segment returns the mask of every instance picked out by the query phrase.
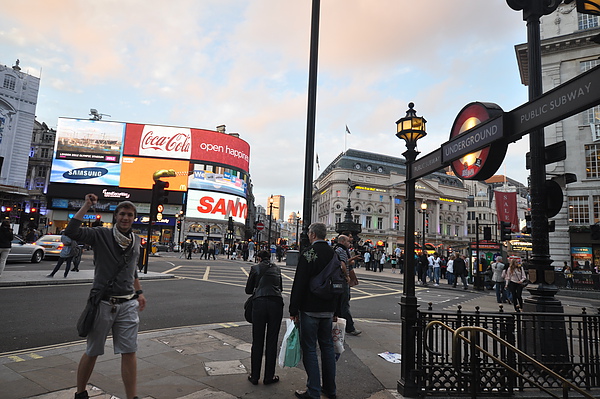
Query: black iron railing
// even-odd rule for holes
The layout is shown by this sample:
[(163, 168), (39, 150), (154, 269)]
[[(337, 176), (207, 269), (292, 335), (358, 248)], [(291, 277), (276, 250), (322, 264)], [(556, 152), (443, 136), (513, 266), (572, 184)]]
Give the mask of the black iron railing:
[[(460, 306), (456, 312), (436, 312), (430, 306), (428, 310), (419, 310), (417, 340), (417, 363), (418, 381), (422, 395), (481, 396), (510, 396), (516, 391), (537, 391), (542, 386), (551, 389), (561, 390), (565, 386), (562, 381), (545, 372), (525, 358), (517, 356), (504, 344), (489, 336), (475, 335), (473, 344), (482, 350), (474, 350), (470, 342), (458, 341), (459, 348), (453, 352), (453, 335), (447, 329), (425, 327), (432, 321), (439, 321), (453, 330), (466, 326), (478, 326), (487, 330), (571, 382), (578, 387), (587, 390), (600, 387), (600, 314), (587, 314), (585, 309), (579, 314), (547, 313), (488, 313), (463, 311)], [(511, 368), (518, 371), (517, 375), (492, 358), (499, 359)]]

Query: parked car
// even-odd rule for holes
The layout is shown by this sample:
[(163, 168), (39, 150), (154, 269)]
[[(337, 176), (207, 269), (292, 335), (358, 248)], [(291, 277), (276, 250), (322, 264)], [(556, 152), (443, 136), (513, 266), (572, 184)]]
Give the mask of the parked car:
[(60, 253), (64, 246), (64, 245), (61, 241), (61, 235), (45, 235), (40, 238), (34, 243), (44, 248), (46, 257), (58, 257)]
[(45, 251), (43, 247), (39, 245), (27, 243), (22, 237), (15, 235), (12, 241), (11, 245), (11, 249), (8, 256), (7, 261), (30, 261), (33, 263), (39, 263), (43, 259), (45, 255)]

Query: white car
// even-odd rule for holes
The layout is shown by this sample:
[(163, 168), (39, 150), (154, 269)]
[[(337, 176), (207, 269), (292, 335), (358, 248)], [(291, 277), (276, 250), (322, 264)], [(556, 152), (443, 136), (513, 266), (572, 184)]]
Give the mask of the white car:
[(20, 237), (15, 235), (11, 245), (11, 250), (8, 256), (7, 261), (29, 261), (33, 263), (38, 263), (44, 258), (45, 252), (44, 248), (39, 245), (27, 243)]

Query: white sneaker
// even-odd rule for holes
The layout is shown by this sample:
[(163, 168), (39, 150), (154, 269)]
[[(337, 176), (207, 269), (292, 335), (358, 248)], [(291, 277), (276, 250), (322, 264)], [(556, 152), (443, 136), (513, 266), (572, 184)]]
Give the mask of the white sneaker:
[(434, 284), (435, 287), (438, 287), (440, 285), (438, 284)]

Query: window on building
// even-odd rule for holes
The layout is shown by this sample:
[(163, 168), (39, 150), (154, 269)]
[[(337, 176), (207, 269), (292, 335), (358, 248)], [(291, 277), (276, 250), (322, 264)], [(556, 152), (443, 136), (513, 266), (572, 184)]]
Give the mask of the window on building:
[(444, 225), (444, 231), (445, 233), (443, 234), (450, 236), (451, 234), (451, 227), (453, 226), (449, 225)]
[(377, 229), (383, 229), (383, 219), (382, 217), (378, 217), (377, 222)]
[(35, 180), (35, 188), (38, 190), (43, 190), (45, 186), (45, 181), (41, 180), (37, 180), (36, 182)]
[(37, 167), (37, 177), (46, 177), (47, 173), (47, 171), (48, 167), (46, 166), (41, 165)]
[(340, 223), (342, 221), (341, 214), (342, 213), (335, 213), (335, 221), (336, 223)]
[(569, 223), (579, 225), (585, 224), (589, 224), (589, 213), (588, 196), (568, 196), (569, 210)]
[(50, 153), (50, 149), (48, 148), (41, 148), (41, 150), (40, 154), (41, 158), (49, 158)]
[[(596, 106), (587, 110), (582, 113), (582, 124), (585, 126), (590, 126), (592, 133), (592, 140), (600, 140), (600, 106)], [(582, 73), (587, 71), (595, 67), (600, 64), (600, 60), (595, 59), (593, 60), (588, 60), (580, 62), (580, 68)]]
[(360, 215), (353, 215), (354, 221), (354, 223), (360, 224)]
[(598, 17), (596, 16), (585, 14), (578, 13), (578, 26), (579, 30), (584, 30), (598, 27), (599, 26)]
[(14, 76), (6, 74), (4, 78), (3, 86), (5, 89), (14, 90), (15, 90), (16, 83), (16, 79)]
[(600, 145), (596, 144), (584, 145), (585, 151), (586, 173), (586, 178), (600, 178)]
[(366, 216), (365, 221), (365, 228), (370, 229), (372, 225), (372, 217), (370, 216)]
[(593, 198), (593, 218), (594, 218), (593, 222), (594, 224), (600, 222), (600, 195), (594, 195)]
[(455, 226), (455, 231), (454, 235), (457, 236), (459, 236), (460, 230), (460, 226), (456, 225), (458, 226)]

